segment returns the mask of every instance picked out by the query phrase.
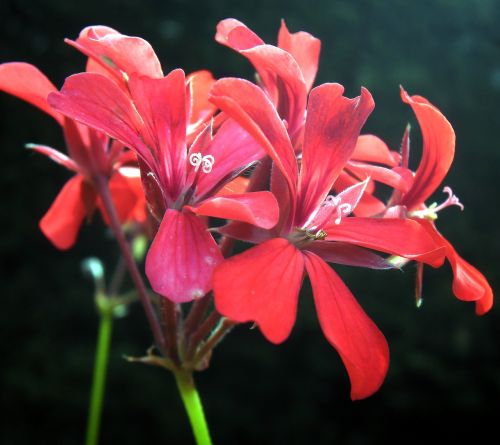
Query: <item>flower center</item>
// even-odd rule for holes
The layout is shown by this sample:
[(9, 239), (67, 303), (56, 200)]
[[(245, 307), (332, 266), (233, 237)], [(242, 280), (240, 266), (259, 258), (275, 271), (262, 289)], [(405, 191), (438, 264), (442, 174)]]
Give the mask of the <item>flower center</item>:
[(212, 155), (208, 155), (202, 156), (201, 152), (192, 153), (189, 157), (189, 161), (191, 165), (195, 167), (195, 173), (201, 168), (204, 173), (211, 173), (215, 160)]

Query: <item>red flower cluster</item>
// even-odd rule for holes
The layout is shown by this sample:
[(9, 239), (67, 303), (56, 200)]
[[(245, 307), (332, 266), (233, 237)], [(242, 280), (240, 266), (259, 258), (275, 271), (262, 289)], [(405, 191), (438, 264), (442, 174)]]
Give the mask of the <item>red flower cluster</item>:
[[(299, 292), (305, 275), (309, 277), (320, 324), (326, 338), (341, 356), (350, 377), (352, 399), (366, 398), (381, 386), (387, 371), (390, 356), (385, 338), (328, 262), (382, 270), (400, 266), (412, 260), (418, 263), (417, 289), (421, 290), (422, 264), (440, 267), (447, 258), (453, 270), (453, 292), (460, 300), (475, 301), (477, 314), (484, 314), (492, 307), (493, 293), (484, 276), (459, 256), (451, 244), (434, 227), (438, 211), (451, 204), (462, 206), (453, 193), (443, 205), (424, 204), (444, 179), (454, 157), (455, 136), (452, 127), (439, 110), (422, 97), (409, 95), (401, 89), (402, 100), (411, 106), (423, 134), (422, 159), (415, 173), (408, 168), (409, 130), (405, 131), (400, 153), (391, 151), (379, 137), (359, 134), (374, 108), (373, 97), (364, 87), (355, 99), (346, 98), (341, 84), (329, 83), (312, 88), (318, 67), (320, 41), (304, 31), (291, 34), (282, 22), (277, 46), (266, 44), (241, 22), (228, 18), (217, 25), (216, 40), (245, 56), (258, 73), (258, 84), (237, 78), (214, 79), (207, 70), (186, 76), (180, 68), (164, 75), (157, 57), (147, 41), (100, 26), (85, 28), (76, 41), (67, 41), (88, 57), (87, 71), (68, 77), (60, 92), (34, 67), (20, 63), (0, 64), (0, 88), (39, 107), (62, 124), (70, 157), (43, 145), (30, 146), (75, 172), (40, 223), (44, 233), (59, 249), (71, 247), (83, 218), (97, 207), (108, 220), (93, 186), (99, 178), (108, 180), (122, 223), (130, 220), (154, 226), (154, 236), (146, 260), (146, 272), (153, 290), (177, 304), (201, 298), (213, 288), (216, 310), (234, 322), (255, 322), (269, 341), (280, 344), (288, 337), (295, 322)], [(230, 238), (256, 245), (232, 257), (220, 248)], [(378, 183), (393, 189), (386, 203), (378, 196)]]

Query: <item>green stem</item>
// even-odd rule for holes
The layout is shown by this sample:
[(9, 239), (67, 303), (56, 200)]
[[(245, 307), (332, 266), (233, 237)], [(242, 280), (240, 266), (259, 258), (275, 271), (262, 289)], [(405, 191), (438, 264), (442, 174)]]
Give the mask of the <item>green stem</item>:
[(100, 318), (93, 377), (87, 427), (86, 438), (85, 445), (97, 445), (99, 436), (106, 378), (111, 338), (112, 333), (113, 315), (112, 310), (99, 310)]
[(177, 385), (187, 413), (190, 421), (197, 445), (211, 445), (212, 443), (210, 436), (201, 401), (195, 386), (192, 373), (187, 371), (178, 371), (174, 373)]

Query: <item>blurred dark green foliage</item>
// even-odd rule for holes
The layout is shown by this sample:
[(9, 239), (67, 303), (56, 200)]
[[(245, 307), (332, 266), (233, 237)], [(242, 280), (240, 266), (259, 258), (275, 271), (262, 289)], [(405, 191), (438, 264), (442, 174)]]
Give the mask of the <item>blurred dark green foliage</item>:
[[(414, 122), (408, 107), (399, 102), (399, 83), (412, 94), (421, 94), (436, 104), (451, 121), (457, 134), (457, 151), (454, 166), (446, 180), (465, 204), (466, 210), (450, 209), (441, 214), (439, 226), (462, 254), (487, 275), (494, 289), (498, 289), (498, 197), (495, 190), (500, 162), (500, 143), (496, 134), (500, 125), (500, 3), (495, 0), (378, 1), (374, 0), (267, 1), (99, 0), (82, 2), (3, 0), (0, 4), (0, 62), (18, 60), (36, 64), (59, 87), (66, 76), (84, 69), (84, 57), (63, 43), (63, 37), (75, 37), (85, 25), (107, 24), (126, 34), (141, 36), (152, 43), (166, 70), (181, 66), (187, 71), (208, 68), (217, 76), (253, 76), (251, 66), (241, 57), (213, 41), (215, 25), (221, 18), (238, 17), (270, 43), (275, 42), (280, 18), (286, 18), (290, 31), (307, 30), (323, 41), (318, 82), (334, 81), (342, 83), (351, 97), (364, 85), (372, 92), (378, 105), (364, 130), (382, 136), (396, 150), (407, 121)], [(475, 317), (472, 306), (455, 300), (451, 293), (451, 274), (448, 266), (437, 271), (425, 269), (424, 308), (415, 310), (413, 296), (413, 270), (411, 266), (403, 272), (375, 272), (342, 268), (339, 272), (390, 341), (392, 360), (387, 381), (378, 393), (366, 401), (350, 403), (347, 377), (338, 357), (322, 337), (310, 298), (302, 298), (298, 322), (291, 338), (279, 348), (268, 344), (257, 331), (240, 326), (216, 352), (210, 369), (197, 377), (216, 444), (324, 444), (419, 443), (470, 438), (480, 444), (489, 432), (495, 435), (500, 396), (500, 318), (496, 309), (483, 318)], [(82, 257), (101, 256), (111, 270), (117, 258), (115, 245), (99, 223), (83, 229), (78, 246), (66, 253), (57, 252), (41, 235), (36, 224), (69, 174), (59, 166), (22, 148), (26, 142), (39, 142), (63, 148), (58, 126), (42, 113), (4, 94), (0, 98), (0, 117), (2, 214), (0, 232), (2, 300), (0, 349), (2, 386), (0, 436), (1, 444), (82, 444), (96, 328), (91, 285), (79, 272)], [(128, 364), (122, 358), (123, 354), (141, 355), (151, 342), (140, 307), (135, 306), (128, 317), (116, 323), (102, 439), (102, 444), (192, 443), (189, 428), (171, 376), (161, 370)], [(420, 135), (416, 123), (412, 133), (414, 160), (419, 156)]]

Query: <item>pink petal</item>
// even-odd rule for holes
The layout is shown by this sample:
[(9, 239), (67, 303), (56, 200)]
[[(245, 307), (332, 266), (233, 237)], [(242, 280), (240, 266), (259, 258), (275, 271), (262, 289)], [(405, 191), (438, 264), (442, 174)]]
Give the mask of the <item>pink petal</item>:
[(303, 277), (303, 255), (291, 244), (283, 238), (275, 238), (230, 258), (226, 260), (215, 270), (213, 282), (216, 309), (223, 315), (237, 322), (247, 322), (251, 321), (257, 323), (263, 334), (268, 340), (276, 344), (284, 341), (289, 335), (296, 319), (298, 296)]
[(17, 62), (6, 63), (0, 64), (0, 90), (17, 97), (35, 106), (51, 116), (61, 125), (63, 124), (63, 116), (51, 108), (47, 102), (47, 96), (52, 92), (57, 91), (56, 87), (48, 80), (46, 76), (35, 67), (27, 63)]
[(298, 173), (296, 158), (286, 129), (272, 104), (262, 90), (253, 84), (243, 79), (227, 78), (216, 82), (211, 92), (211, 101), (241, 125), (269, 155), (284, 175), (289, 187), (291, 196), (295, 197), (296, 182)]
[(370, 218), (348, 217), (343, 219), (339, 225), (331, 223), (324, 228), (328, 235), (326, 239), (330, 241), (339, 241), (353, 244), (410, 259), (414, 259), (429, 264), (434, 267), (439, 267), (444, 261), (445, 250), (443, 244), (432, 238), (418, 222), (408, 219)]
[(190, 213), (168, 209), (165, 214), (155, 237), (146, 258), (146, 274), (154, 291), (176, 303), (189, 302), (204, 295), (212, 288), (212, 275), (214, 268), (224, 259), (216, 243), (204, 224), (198, 217)]
[(300, 227), (318, 207), (330, 191), (335, 181), (352, 154), (361, 129), (374, 107), (374, 102), (369, 92), (363, 88), (360, 96), (354, 99), (349, 99), (341, 95), (345, 89), (340, 84), (324, 84), (313, 89), (310, 94), (307, 111), (301, 173), (300, 172), (299, 194), (296, 224)]
[(91, 73), (80, 73), (67, 78), (60, 93), (50, 93), (48, 100), (50, 105), (65, 115), (82, 123), (105, 133), (111, 137), (117, 139), (132, 149), (136, 150), (149, 164), (153, 162), (148, 149), (144, 144), (139, 135), (143, 124), (131, 101), (116, 84), (109, 79), (99, 74)]
[[(265, 152), (257, 143), (251, 135), (244, 130), (232, 119), (228, 119), (223, 123), (210, 143), (208, 148), (202, 154), (214, 156), (215, 161), (209, 174), (200, 175), (197, 181), (196, 194), (200, 198), (211, 192), (213, 188), (219, 186), (224, 183), (224, 179), (231, 177), (233, 173), (238, 171), (255, 161), (260, 159), (265, 156)], [(194, 150), (191, 147), (190, 152)]]
[(455, 145), (455, 134), (451, 125), (438, 109), (431, 104), (425, 99), (419, 96), (409, 96), (401, 87), (401, 96), (403, 101), (411, 106), (417, 118), (421, 129), (423, 140), (422, 158), (415, 174), (413, 186), (409, 192), (403, 197), (402, 204), (407, 206), (410, 210), (415, 206), (424, 203), (427, 198), (435, 191), (446, 175), (450, 167), (454, 157)]
[(219, 43), (229, 47), (237, 51), (247, 49), (264, 43), (261, 39), (241, 22), (232, 18), (220, 21), (217, 26), (217, 31), (214, 39)]
[(273, 227), (277, 224), (279, 216), (279, 210), (277, 201), (273, 194), (265, 191), (256, 192), (241, 194), (219, 196), (207, 199), (196, 206), (188, 208), (198, 215), (209, 216), (225, 219), (246, 222), (265, 229), (269, 229)]
[(76, 173), (79, 170), (77, 164), (70, 158), (64, 154), (48, 146), (36, 144), (27, 144), (26, 147), (37, 152), (42, 154), (48, 157), (55, 162), (62, 165), (68, 169)]
[(49, 240), (59, 249), (64, 250), (68, 249), (74, 245), (78, 232), (87, 212), (83, 197), (84, 177), (78, 174), (71, 178), (64, 186), (54, 201), (50, 208), (40, 221), (40, 229)]
[(394, 267), (384, 258), (364, 248), (342, 242), (334, 242), (317, 240), (310, 243), (305, 249), (306, 250), (314, 253), (320, 257), (326, 262), (358, 267), (363, 267), (373, 269), (390, 269)]
[[(386, 207), (384, 203), (374, 196), (368, 191), (369, 186), (368, 184), (367, 189), (360, 199), (353, 212), (357, 216), (368, 217), (380, 214), (385, 211)], [(335, 183), (333, 188), (335, 192), (340, 193), (347, 188), (359, 183), (358, 179), (343, 171), (340, 174)]]
[(320, 40), (305, 32), (290, 33), (287, 28), (284, 20), (282, 20), (278, 36), (278, 46), (292, 55), (298, 64), (302, 72), (306, 85), (307, 92), (311, 89), (317, 72), (321, 45)]
[(380, 388), (386, 376), (389, 364), (389, 349), (386, 339), (371, 319), (367, 316), (350, 291), (339, 277), (325, 262), (315, 255), (306, 251), (304, 255), (306, 269), (311, 282), (316, 308), (321, 327), (325, 336), (329, 342), (338, 352), (347, 370), (351, 383), (351, 399), (358, 400), (370, 396)]
[(352, 160), (377, 163), (383, 164), (392, 167), (399, 165), (399, 154), (393, 151), (390, 151), (386, 144), (379, 137), (372, 135), (362, 135), (358, 137), (354, 151), (351, 157)]
[(119, 79), (124, 80), (122, 72), (130, 75), (134, 73), (145, 75), (155, 78), (161, 78), (163, 75), (160, 63), (154, 51), (149, 43), (141, 38), (126, 36), (111, 28), (103, 26), (91, 26), (83, 29), (76, 41), (66, 40), (66, 42), (97, 62), (110, 71), (114, 73)]
[(169, 192), (171, 197), (176, 197), (184, 187), (186, 176), (186, 158), (187, 154), (186, 139), (188, 104), (186, 99), (185, 78), (183, 70), (178, 69), (169, 73), (166, 77), (159, 79), (152, 79), (148, 77), (132, 75), (129, 82), (130, 91), (136, 107), (144, 122), (144, 129), (142, 133), (147, 144), (155, 151), (158, 167), (155, 172), (159, 177), (160, 182)]

